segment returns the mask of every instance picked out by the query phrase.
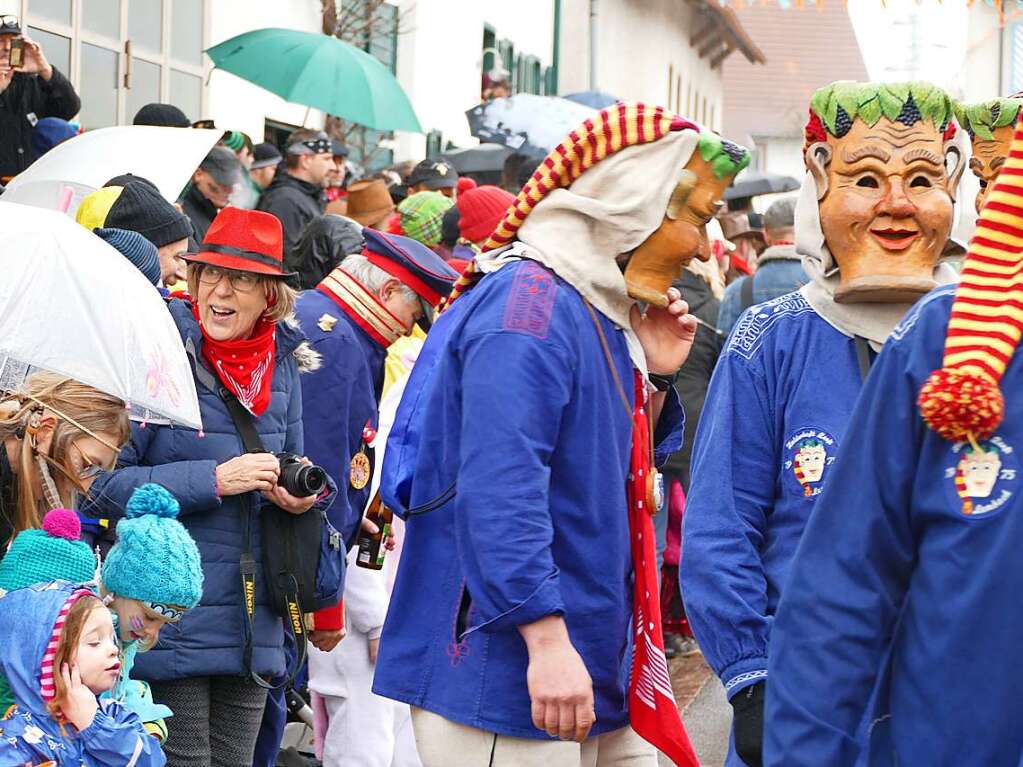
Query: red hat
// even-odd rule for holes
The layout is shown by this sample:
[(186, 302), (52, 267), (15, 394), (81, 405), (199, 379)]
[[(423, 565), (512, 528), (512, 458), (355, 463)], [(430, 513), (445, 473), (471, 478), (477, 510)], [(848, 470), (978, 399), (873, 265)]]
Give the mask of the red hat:
[(472, 178), (461, 175), (456, 183), (456, 191), (458, 196), (470, 190), (477, 188), (477, 182)]
[(515, 196), (497, 186), (483, 185), (459, 195), (456, 203), (461, 215), (459, 225), (461, 236), (472, 243), (481, 242), (489, 238), (504, 217), (508, 209), (515, 202)]
[(283, 235), (281, 223), (277, 217), (268, 213), (231, 207), (226, 207), (215, 217), (197, 253), (182, 256), (186, 261), (207, 264), (223, 268), (275, 277), (289, 277), (297, 274), (283, 271)]

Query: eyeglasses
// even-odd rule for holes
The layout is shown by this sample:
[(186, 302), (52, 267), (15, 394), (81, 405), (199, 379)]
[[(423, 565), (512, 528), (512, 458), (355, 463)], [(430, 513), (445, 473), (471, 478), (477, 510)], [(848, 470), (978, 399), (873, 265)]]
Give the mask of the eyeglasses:
[(94, 462), (76, 443), (72, 442), (71, 445), (77, 452), (84, 467), (77, 472), (79, 479), (84, 480), (92, 479), (101, 473), (108, 470), (107, 468)]
[(261, 282), (261, 277), (251, 273), (224, 269), (214, 266), (204, 265), (199, 274), (199, 282), (206, 285), (217, 286), (225, 276), (229, 281), (232, 289), (240, 293), (248, 293), (255, 289)]

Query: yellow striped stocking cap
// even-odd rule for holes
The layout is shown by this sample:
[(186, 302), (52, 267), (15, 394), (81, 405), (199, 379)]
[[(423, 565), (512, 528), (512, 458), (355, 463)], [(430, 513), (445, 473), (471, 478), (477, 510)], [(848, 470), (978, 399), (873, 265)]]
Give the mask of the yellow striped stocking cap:
[[(534, 174), (523, 187), (495, 231), (483, 246), (483, 251), (493, 250), (513, 242), (519, 228), (536, 205), (553, 189), (569, 187), (583, 172), (602, 160), (627, 147), (657, 141), (672, 131), (685, 130), (700, 131), (698, 126), (658, 106), (619, 103), (586, 120), (545, 157)], [(454, 286), (447, 300), (447, 306), (474, 285), (482, 276), (474, 261), (470, 263)], [(748, 163), (748, 154), (736, 162)], [(727, 163), (727, 155), (718, 155)]]
[(932, 374), (922, 388), (919, 399), (920, 412), (928, 425), (947, 440), (975, 442), (987, 438), (997, 429), (1004, 415), (1004, 400), (999, 384), (1023, 334), (1023, 121), (1017, 122), (1008, 157), (982, 210), (968, 253), (951, 312), (945, 344), (943, 367)]

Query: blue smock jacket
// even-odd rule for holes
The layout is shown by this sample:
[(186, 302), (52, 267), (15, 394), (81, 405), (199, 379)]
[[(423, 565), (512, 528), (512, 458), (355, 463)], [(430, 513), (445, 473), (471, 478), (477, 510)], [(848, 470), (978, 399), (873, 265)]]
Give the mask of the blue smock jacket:
[(830, 480), (835, 455), (844, 438), (853, 404), (862, 384), (855, 342), (829, 324), (796, 292), (749, 309), (738, 322), (712, 376), (693, 453), (692, 483), (684, 519), (680, 580), (689, 619), (704, 654), (730, 696), (767, 676), (768, 644), (772, 621), (796, 546), (824, 485)]
[[(765, 764), (780, 767), (894, 765), (1017, 767), (1023, 748), (1019, 706), (1023, 669), (1018, 660), (1023, 638), (1020, 599), (1023, 592), (1023, 490), (1019, 456), (1023, 440), (1023, 355), (1014, 355), (1000, 385), (1006, 397), (1006, 418), (979, 456), (966, 445), (945, 441), (925, 425), (915, 405), (921, 386), (931, 373), (941, 366), (954, 286), (939, 288), (915, 306), (887, 342), (871, 372), (852, 417), (842, 453), (797, 551), (773, 631), (765, 725)], [(974, 510), (965, 515), (955, 479), (961, 473)]]
[(61, 726), (46, 709), (40, 690), (41, 665), (60, 610), (74, 591), (83, 587), (61, 582), (34, 585), (7, 593), (0, 601), (0, 668), (8, 679), (17, 704), (0, 721), (0, 767), (16, 767), (53, 762), (58, 765), (105, 767), (120, 765), (127, 767), (162, 767), (167, 760), (157, 740), (147, 733), (138, 717), (119, 704), (108, 700), (101, 701), (92, 724), (79, 733), (72, 725)]
[[(626, 491), (632, 428), (589, 313), (576, 290), (534, 262), (524, 260), (489, 275), (442, 316), (429, 335), (402, 402), (417, 402), (419, 442), (410, 489), (398, 500), (386, 457), (382, 479), (385, 501), (406, 511), (452, 491), (455, 497), (432, 512), (409, 516), (401, 563), (381, 641), (374, 686), (376, 693), (429, 710), (455, 722), (496, 733), (529, 738), (548, 738), (533, 726), (526, 682), (527, 649), (516, 627), (550, 615), (564, 615), (571, 640), (592, 676), (597, 718), (594, 735), (628, 724), (626, 694), (629, 673), (632, 571)], [(619, 376), (631, 401), (633, 372), (623, 333), (598, 313)], [(679, 447), (682, 419), (677, 399), (668, 398), (659, 425), (660, 447), (669, 452)], [(390, 457), (396, 436), (393, 429), (385, 455)]]
[[(180, 520), (198, 545), (204, 573), (203, 593), (199, 605), (187, 612), (179, 623), (163, 627), (157, 647), (138, 656), (134, 672), (140, 680), (161, 681), (219, 674), (243, 675), (243, 646), (247, 630), (239, 568), (241, 549), (241, 496), (217, 497), (215, 473), (217, 465), (244, 453), (241, 439), (218, 391), (220, 385), (201, 357), (202, 334), (188, 303), (175, 299), (168, 304), (191, 359), (205, 434), (201, 435), (192, 429), (152, 424), (132, 424), (130, 441), (120, 453), (116, 471), (102, 473), (93, 484), (81, 510), (86, 516), (119, 518), (132, 492), (140, 485), (151, 481), (165, 486), (181, 505)], [(267, 451), (303, 454), (302, 405), (298, 367), (293, 353), (304, 338), (294, 326), (281, 323), (277, 327), (275, 363), (270, 406), (253, 422)], [(257, 586), (253, 639), (252, 671), (277, 678), (286, 672), (283, 620), (270, 608), (262, 571), (262, 541), (259, 510), (266, 499), (254, 492), (251, 534)], [(326, 511), (336, 494), (332, 492), (317, 501), (310, 513)]]
[[(378, 404), (383, 384), (386, 349), (359, 327), (339, 305), (317, 289), (301, 293), (296, 306), (296, 316), (313, 349), (321, 355), (321, 367), (302, 376), (303, 416), (306, 454), (313, 462), (323, 467), (339, 487), (338, 497), (328, 513), (331, 522), (342, 534), (347, 545), (352, 544), (368, 499), (370, 484), (359, 491), (350, 484), (351, 459), (362, 448), (373, 463), (373, 451), (363, 446), (363, 429), (369, 422), (375, 429), (378, 419)], [(332, 319), (321, 327), (319, 323), (324, 314)]]

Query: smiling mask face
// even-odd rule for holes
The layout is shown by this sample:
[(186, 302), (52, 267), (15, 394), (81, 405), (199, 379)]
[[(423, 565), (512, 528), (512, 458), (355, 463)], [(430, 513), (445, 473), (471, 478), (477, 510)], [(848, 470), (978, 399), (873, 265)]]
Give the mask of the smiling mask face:
[(836, 302), (909, 302), (936, 286), (932, 274), (953, 225), (953, 202), (942, 134), (930, 121), (921, 120), (909, 125), (883, 118), (870, 127), (857, 118), (843, 138), (828, 137), (825, 151), (818, 143), (816, 155), (826, 175), (825, 190), (819, 201), (820, 219), (825, 241), (839, 268), (840, 284), (834, 295)]
[(971, 170), (979, 182), (979, 187), (975, 202), (976, 211), (979, 214), (988, 194), (993, 186), (1008, 154), (1014, 130), (1014, 125), (996, 128), (992, 132), (992, 140), (985, 139), (975, 136), (971, 139), (972, 155), (969, 164)]

